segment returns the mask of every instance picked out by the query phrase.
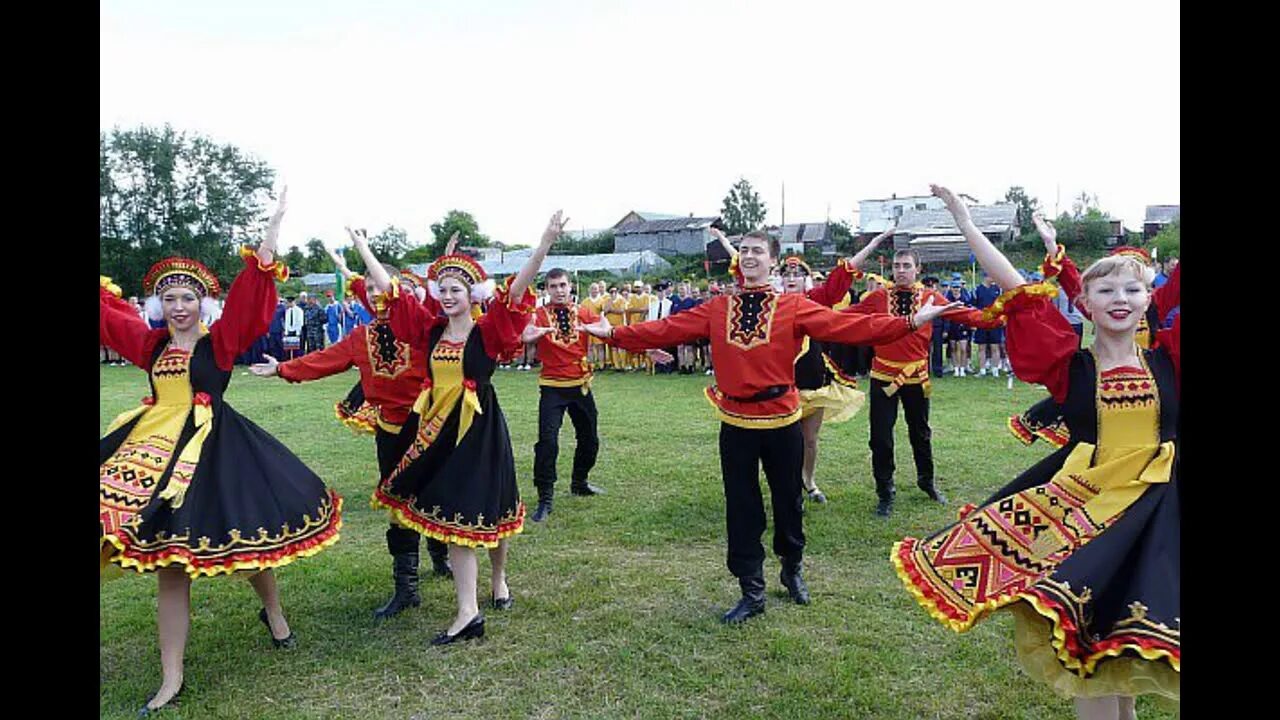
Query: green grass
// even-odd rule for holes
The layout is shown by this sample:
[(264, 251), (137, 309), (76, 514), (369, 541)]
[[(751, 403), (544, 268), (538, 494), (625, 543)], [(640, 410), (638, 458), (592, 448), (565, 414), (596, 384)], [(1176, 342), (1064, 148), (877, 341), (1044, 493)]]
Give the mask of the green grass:
[[(342, 539), (331, 549), (277, 571), (284, 604), (301, 644), (291, 652), (273, 651), (257, 617), (257, 598), (244, 580), (220, 578), (195, 582), (183, 698), (174, 718), (829, 718), (1072, 718), (1072, 706), (1025, 677), (1015, 664), (1011, 620), (1000, 614), (959, 636), (929, 618), (904, 591), (887, 558), (890, 544), (904, 535), (923, 536), (950, 522), (959, 503), (979, 500), (1048, 452), (1044, 445), (1024, 449), (1004, 431), (1004, 420), (1044, 396), (1039, 388), (987, 378), (938, 379), (931, 411), (939, 486), (952, 498), (949, 508), (932, 505), (914, 487), (914, 472), (903, 420), (897, 430), (899, 500), (892, 520), (874, 518), (866, 408), (851, 421), (823, 429), (817, 480), (831, 501), (806, 512), (807, 575), (815, 603), (803, 608), (786, 602), (777, 582), (777, 559), (767, 560), (768, 613), (738, 628), (721, 627), (717, 617), (737, 598), (737, 586), (724, 567), (724, 507), (717, 453), (718, 425), (700, 392), (709, 378), (602, 375), (595, 385), (603, 450), (591, 479), (609, 494), (584, 500), (566, 492), (574, 442), (568, 421), (561, 437), (559, 496), (553, 516), (514, 538), (509, 573), (516, 606), (510, 613), (489, 613), (486, 640), (446, 650), (426, 645), (454, 616), (453, 588), (448, 581), (422, 578), (423, 606), (378, 626), (369, 614), (390, 595), (390, 560), (384, 545), (385, 516), (367, 504), (377, 474), (372, 438), (354, 435), (334, 420), (332, 406), (358, 378), (355, 372), (302, 386), (249, 377), (238, 367), (227, 397), (233, 406), (285, 443), (346, 498)], [(159, 683), (154, 578), (132, 576), (100, 586), (101, 715), (129, 718)], [(534, 373), (499, 372), (494, 380), (510, 427), (522, 495), (529, 503), (536, 497), (531, 478), (537, 395)], [(148, 392), (145, 375), (134, 368), (101, 369), (101, 427)], [(1141, 718), (1167, 717), (1140, 700)], [(481, 561), (482, 593), (487, 587), (487, 561)]]

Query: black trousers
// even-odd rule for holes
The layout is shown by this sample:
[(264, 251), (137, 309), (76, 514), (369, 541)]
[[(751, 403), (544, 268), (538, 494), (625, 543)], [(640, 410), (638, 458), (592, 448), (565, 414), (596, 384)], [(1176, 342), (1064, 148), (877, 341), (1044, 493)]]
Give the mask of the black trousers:
[[(375, 440), (380, 479), (384, 478), (392, 472), (412, 442), (413, 436), (406, 433), (393, 434), (378, 426), (375, 436)], [(388, 536), (388, 549), (393, 555), (410, 552), (414, 553), (418, 552), (419, 532), (392, 523)], [(433, 538), (427, 538), (427, 547), (429, 555), (433, 558), (445, 558), (447, 554), (447, 544)]]
[(899, 400), (904, 408), (919, 484), (932, 484), (934, 477), (934, 467), (931, 445), (931, 430), (928, 422), (929, 400), (924, 395), (922, 385), (904, 385), (892, 396), (886, 395), (884, 389), (891, 384), (872, 378), (870, 394), (870, 448), (872, 452), (873, 472), (879, 497), (883, 499), (894, 497), (894, 428), (897, 418)]
[(586, 485), (588, 475), (597, 460), (599, 441), (597, 429), (598, 415), (592, 392), (583, 394), (580, 387), (569, 387), (565, 388), (542, 386), (540, 390), (539, 411), (539, 434), (534, 450), (534, 484), (538, 488), (540, 496), (551, 491), (557, 479), (558, 439), (566, 409), (574, 427), (576, 440), (572, 477), (573, 486)]
[(773, 549), (778, 556), (794, 561), (801, 561), (805, 544), (802, 517), (802, 488), (803, 436), (799, 422), (775, 429), (745, 429), (722, 422), (719, 441), (725, 498), (728, 547), (727, 564), (729, 571), (737, 578), (762, 576), (765, 552), (760, 540), (767, 526), (759, 480), (759, 471), (762, 464), (771, 496), (774, 522)]

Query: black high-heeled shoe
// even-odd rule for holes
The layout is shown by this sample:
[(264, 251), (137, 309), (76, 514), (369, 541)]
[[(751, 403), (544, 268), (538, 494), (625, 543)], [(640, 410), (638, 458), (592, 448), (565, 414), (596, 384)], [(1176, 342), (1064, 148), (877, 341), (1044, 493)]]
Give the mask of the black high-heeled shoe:
[(137, 715), (138, 718), (145, 718), (154, 716), (163, 711), (172, 708), (179, 699), (186, 685), (182, 685), (179, 689), (165, 704), (154, 708), (150, 707), (150, 702), (155, 699), (156, 693), (148, 698), (140, 709)]
[(292, 649), (296, 644), (296, 634), (291, 631), (289, 635), (283, 639), (277, 639), (275, 638), (269, 622), (266, 609), (262, 608), (258, 616), (262, 623), (266, 626), (273, 645), (277, 649)]
[(495, 597), (491, 597), (490, 605), (491, 609), (500, 611), (504, 610), (508, 610), (512, 608), (514, 604), (513, 596), (509, 594), (508, 597), (499, 599)]
[(484, 637), (485, 621), (483, 614), (477, 614), (470, 622), (454, 635), (449, 635), (447, 630), (441, 633), (432, 640), (430, 644), (433, 646), (439, 646), (448, 645), (460, 641), (483, 638)]

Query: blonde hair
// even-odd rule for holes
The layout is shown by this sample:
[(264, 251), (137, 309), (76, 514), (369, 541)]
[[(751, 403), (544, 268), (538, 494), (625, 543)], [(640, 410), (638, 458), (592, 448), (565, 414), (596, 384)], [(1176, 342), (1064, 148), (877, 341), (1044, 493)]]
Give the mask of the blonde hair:
[(1123, 272), (1128, 272), (1143, 282), (1149, 292), (1155, 279), (1155, 271), (1137, 259), (1127, 255), (1116, 255), (1102, 258), (1090, 265), (1082, 275), (1082, 284), (1086, 290), (1090, 282)]

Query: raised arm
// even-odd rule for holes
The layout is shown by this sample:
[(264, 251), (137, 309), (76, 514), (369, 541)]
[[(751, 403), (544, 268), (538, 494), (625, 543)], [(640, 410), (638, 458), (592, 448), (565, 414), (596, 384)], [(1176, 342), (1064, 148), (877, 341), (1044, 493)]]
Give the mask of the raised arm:
[(276, 262), (274, 250), (278, 239), (280, 226), (286, 207), (287, 187), (282, 190), (277, 208), (269, 222), (266, 236), (255, 252), (244, 246), (240, 251), (246, 265), (237, 276), (229, 289), (221, 318), (210, 329), (210, 339), (213, 346), (216, 365), (223, 370), (231, 370), (237, 357), (268, 331), (277, 303), (276, 280), (288, 280), (288, 268), (281, 262)]
[(967, 206), (948, 189), (937, 185), (930, 185), (933, 194), (943, 200), (969, 245), (976, 259), (986, 272), (1003, 288), (1014, 288), (1025, 283), (1022, 277), (1007, 258), (980, 232), (972, 220)]
[(368, 244), (367, 236), (364, 230), (354, 231), (349, 227), (345, 229), (365, 264), (368, 282), (373, 283), (374, 287), (384, 292), (390, 291), (392, 284), (390, 276), (380, 262), (373, 253)]
[(168, 335), (167, 329), (151, 330), (146, 322), (140, 320), (134, 307), (114, 293), (120, 291), (106, 276), (100, 276), (100, 343), (114, 350), (135, 366), (144, 369), (148, 367), (151, 353), (160, 339)]
[(537, 247), (528, 260), (517, 274), (509, 287), (510, 298), (521, 298), (536, 276), (551, 246), (562, 233), (569, 218), (562, 218), (562, 211), (557, 211), (550, 219)]
[(854, 268), (860, 270), (863, 262), (869, 257), (884, 240), (893, 236), (896, 232), (896, 221), (895, 224), (871, 239), (866, 246), (856, 253), (853, 257), (848, 260), (849, 264)]

